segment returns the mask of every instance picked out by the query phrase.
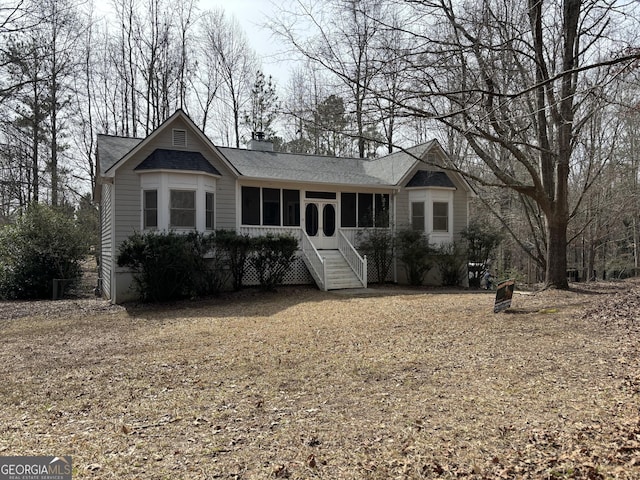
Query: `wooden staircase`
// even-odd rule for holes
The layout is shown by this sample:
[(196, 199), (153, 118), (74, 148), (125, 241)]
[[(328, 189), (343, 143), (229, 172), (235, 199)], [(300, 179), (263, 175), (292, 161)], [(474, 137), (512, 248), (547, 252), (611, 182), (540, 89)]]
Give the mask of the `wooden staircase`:
[(355, 288), (363, 288), (363, 284), (349, 265), (339, 250), (319, 250), (318, 253), (325, 259), (326, 267), (326, 290), (350, 289)]

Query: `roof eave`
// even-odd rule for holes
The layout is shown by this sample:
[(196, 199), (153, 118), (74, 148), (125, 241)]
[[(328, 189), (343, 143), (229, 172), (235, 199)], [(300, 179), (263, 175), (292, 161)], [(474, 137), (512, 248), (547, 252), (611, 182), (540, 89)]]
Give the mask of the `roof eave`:
[(391, 189), (396, 189), (397, 185), (385, 184), (370, 184), (342, 183), (330, 182), (314, 181), (290, 179), (259, 177), (240, 175), (238, 180), (242, 181), (269, 182), (290, 183), (306, 185), (324, 185), (340, 187), (368, 188)]

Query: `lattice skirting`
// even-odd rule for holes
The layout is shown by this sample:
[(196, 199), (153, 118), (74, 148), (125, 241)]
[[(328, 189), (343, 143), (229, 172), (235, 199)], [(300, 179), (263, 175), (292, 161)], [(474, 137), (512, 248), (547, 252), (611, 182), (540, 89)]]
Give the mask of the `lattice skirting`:
[[(371, 284), (378, 282), (378, 278), (376, 264), (372, 259), (368, 259), (367, 272), (367, 282)], [(393, 264), (389, 269), (385, 281), (389, 282), (393, 282)]]
[[(295, 261), (283, 279), (283, 284), (288, 285), (294, 285), (315, 284), (315, 283), (308, 270), (299, 252)], [(258, 275), (253, 266), (249, 264), (243, 280), (243, 285), (248, 286), (254, 286), (259, 285)]]
[[(284, 277), (283, 284), (288, 285), (298, 285), (315, 284), (315, 283), (302, 258), (301, 253), (298, 253), (296, 260)], [(259, 285), (258, 274), (249, 262), (243, 281), (243, 285), (248, 286), (255, 286)], [(374, 261), (368, 261), (367, 280), (370, 284), (378, 282), (376, 267)], [(390, 268), (387, 276), (386, 281), (393, 281), (393, 268)]]

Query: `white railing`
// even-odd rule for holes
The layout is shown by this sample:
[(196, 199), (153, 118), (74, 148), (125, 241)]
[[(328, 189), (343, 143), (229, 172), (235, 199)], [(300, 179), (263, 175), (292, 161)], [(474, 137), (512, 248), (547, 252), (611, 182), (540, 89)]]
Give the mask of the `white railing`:
[(240, 226), (240, 234), (247, 234), (251, 237), (254, 237), (269, 234), (279, 235), (280, 234), (289, 234), (300, 241), (302, 229), (299, 227), (292, 227), (270, 226)]
[(323, 257), (321, 257), (318, 251), (315, 247), (306, 233), (302, 230), (300, 230), (301, 234), (301, 246), (303, 253), (303, 258), (311, 274), (321, 290), (327, 291), (327, 284), (326, 263)]
[(366, 254), (363, 258), (360, 255), (352, 244), (342, 231), (338, 231), (338, 249), (361, 282), (366, 289), (367, 287), (367, 261)]

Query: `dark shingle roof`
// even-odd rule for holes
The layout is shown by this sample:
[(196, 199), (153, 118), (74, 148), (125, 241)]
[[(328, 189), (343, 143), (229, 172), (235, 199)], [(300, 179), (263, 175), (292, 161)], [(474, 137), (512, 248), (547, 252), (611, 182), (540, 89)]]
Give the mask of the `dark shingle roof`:
[(455, 188), (454, 184), (445, 172), (436, 171), (419, 170), (415, 174), (409, 181), (405, 187), (438, 187)]
[(225, 147), (217, 148), (239, 172), (244, 176), (252, 178), (261, 178), (273, 180), (287, 180), (331, 184), (372, 185), (396, 185), (417, 161), (415, 157), (419, 158), (432, 146), (433, 142), (409, 148), (406, 152), (399, 152), (376, 159), (370, 159), (334, 157), (306, 154), (295, 154), (276, 152), (257, 151)]
[(100, 172), (104, 173), (128, 153), (142, 141), (142, 139), (116, 136), (99, 134), (97, 144)]
[(200, 152), (185, 151), (162, 149), (156, 149), (133, 170), (171, 170), (198, 171), (220, 176), (220, 172), (210, 163), (206, 159)]

